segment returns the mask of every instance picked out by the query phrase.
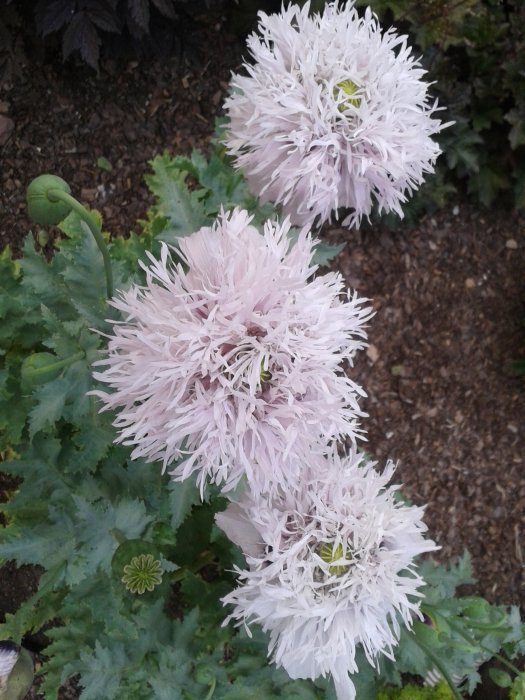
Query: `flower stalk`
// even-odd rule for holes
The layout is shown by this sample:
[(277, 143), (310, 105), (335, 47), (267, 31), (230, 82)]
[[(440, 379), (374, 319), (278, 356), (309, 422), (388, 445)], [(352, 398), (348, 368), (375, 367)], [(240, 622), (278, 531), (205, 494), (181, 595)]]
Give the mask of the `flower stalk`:
[(110, 299), (113, 295), (113, 279), (111, 263), (108, 250), (102, 234), (100, 226), (93, 215), (84, 206), (68, 193), (59, 189), (53, 188), (46, 191), (50, 200), (60, 201), (70, 206), (71, 210), (78, 214), (81, 219), (87, 226), (93, 236), (102, 255), (106, 279), (107, 295)]
[(439, 671), (449, 686), (453, 695), (456, 700), (463, 700), (449, 673), (440, 660), (415, 634), (414, 638), (417, 644), (424, 653)]
[(69, 186), (63, 179), (53, 175), (45, 174), (34, 179), (30, 184), (27, 191), (27, 198), (28, 212), (31, 219), (42, 225), (56, 225), (65, 219), (72, 210), (81, 218), (82, 228), (86, 227), (93, 236), (102, 255), (106, 279), (107, 295), (110, 299), (113, 295), (113, 277), (109, 253), (101, 231), (101, 226), (91, 212), (71, 195)]

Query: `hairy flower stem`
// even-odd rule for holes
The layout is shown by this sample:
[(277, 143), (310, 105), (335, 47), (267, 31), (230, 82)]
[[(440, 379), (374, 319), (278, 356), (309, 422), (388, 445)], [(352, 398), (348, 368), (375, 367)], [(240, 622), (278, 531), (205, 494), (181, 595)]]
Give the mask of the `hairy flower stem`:
[(456, 700), (462, 700), (462, 696), (461, 696), (450, 675), (437, 656), (422, 642), (414, 635), (415, 642), (439, 671), (449, 686), (453, 695)]
[(50, 201), (61, 201), (70, 206), (73, 211), (78, 214), (81, 219), (87, 226), (92, 234), (103, 257), (106, 280), (107, 294), (108, 298), (113, 297), (113, 278), (110, 258), (106, 244), (102, 235), (100, 226), (93, 215), (79, 202), (70, 194), (62, 190), (55, 188), (51, 188), (47, 190), (47, 195)]

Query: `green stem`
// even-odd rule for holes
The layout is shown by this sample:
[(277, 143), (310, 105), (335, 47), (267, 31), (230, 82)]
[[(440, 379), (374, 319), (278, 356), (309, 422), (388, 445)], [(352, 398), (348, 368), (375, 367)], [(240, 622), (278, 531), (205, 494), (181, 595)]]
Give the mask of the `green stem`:
[(204, 700), (211, 700), (212, 697), (214, 693), (216, 686), (216, 678), (213, 678), (210, 688), (210, 689)]
[(172, 584), (183, 579), (188, 571), (192, 573), (197, 573), (205, 566), (210, 563), (214, 561), (214, 555), (210, 552), (204, 551), (197, 559), (197, 560), (190, 565), (183, 568), (178, 569), (171, 578)]
[(85, 356), (85, 351), (80, 351), (64, 359), (48, 365), (36, 368), (28, 372), (28, 376), (33, 377), (37, 376), (69, 366), (75, 362), (84, 358)]
[(439, 671), (449, 686), (456, 700), (462, 700), (462, 697), (448, 672), (439, 659), (424, 643), (417, 639), (417, 635), (413, 635), (416, 643), (420, 648), (432, 662)]
[(115, 538), (119, 544), (119, 545), (124, 543), (127, 539), (120, 529), (116, 528), (114, 528), (110, 530), (110, 534), (112, 534)]
[(94, 237), (103, 258), (106, 279), (107, 293), (108, 298), (113, 297), (113, 278), (110, 258), (106, 244), (102, 235), (100, 226), (93, 215), (81, 204), (73, 197), (65, 191), (55, 188), (50, 188), (47, 192), (47, 196), (50, 201), (61, 201), (67, 204), (74, 211), (79, 215), (82, 220), (86, 223)]

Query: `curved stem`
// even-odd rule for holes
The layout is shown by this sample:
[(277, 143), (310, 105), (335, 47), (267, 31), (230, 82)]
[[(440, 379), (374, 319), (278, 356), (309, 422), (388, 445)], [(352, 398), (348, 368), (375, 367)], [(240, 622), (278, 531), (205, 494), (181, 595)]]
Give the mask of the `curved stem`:
[(459, 692), (450, 675), (439, 659), (425, 644), (418, 640), (416, 635), (414, 635), (416, 643), (420, 648), (432, 662), (439, 671), (449, 686), (456, 700), (462, 700), (462, 697)]
[(214, 561), (214, 555), (210, 552), (204, 551), (191, 565), (181, 568), (176, 571), (172, 577), (171, 581), (174, 583), (183, 579), (187, 572), (193, 573), (197, 573), (205, 566), (210, 563)]
[(84, 358), (85, 356), (85, 351), (80, 351), (64, 359), (48, 365), (36, 368), (28, 372), (28, 376), (33, 377), (48, 373), (48, 372), (57, 370), (69, 366), (75, 362)]
[(81, 204), (73, 197), (65, 191), (55, 188), (51, 188), (47, 191), (47, 195), (50, 201), (62, 201), (70, 206), (72, 210), (76, 212), (89, 228), (94, 237), (103, 258), (106, 279), (107, 293), (108, 298), (113, 297), (113, 278), (110, 258), (107, 247), (102, 235), (100, 227), (94, 216)]
[(211, 700), (212, 697), (214, 693), (216, 686), (216, 678), (213, 678), (210, 688), (210, 689), (204, 700)]

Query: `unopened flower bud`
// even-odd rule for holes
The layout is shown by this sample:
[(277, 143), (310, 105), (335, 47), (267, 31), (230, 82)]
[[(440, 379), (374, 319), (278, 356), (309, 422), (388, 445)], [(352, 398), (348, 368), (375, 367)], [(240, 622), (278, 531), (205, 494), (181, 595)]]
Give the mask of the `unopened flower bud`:
[(57, 176), (49, 174), (45, 174), (37, 177), (31, 182), (27, 190), (27, 205), (29, 217), (35, 222), (42, 225), (55, 225), (63, 221), (72, 209), (68, 204), (53, 197), (50, 191), (55, 190), (60, 190), (68, 194), (71, 192), (69, 185), (61, 178)]

